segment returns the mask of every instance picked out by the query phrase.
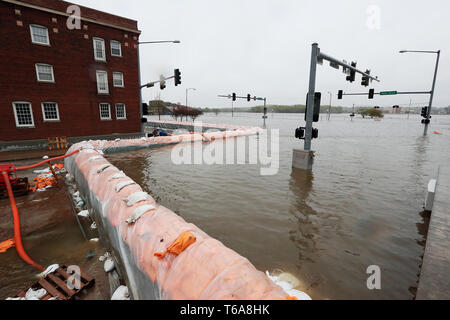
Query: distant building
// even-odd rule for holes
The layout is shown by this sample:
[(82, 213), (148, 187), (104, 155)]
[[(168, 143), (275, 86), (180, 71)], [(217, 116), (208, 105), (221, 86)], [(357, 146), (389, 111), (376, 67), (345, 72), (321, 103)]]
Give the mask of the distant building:
[(0, 0), (0, 38), (2, 45), (0, 56), (2, 63), (0, 70), (0, 112), (0, 147), (18, 141), (27, 142), (39, 140), (45, 140), (49, 137), (88, 137), (121, 134), (135, 134), (140, 132), (140, 107), (138, 69), (138, 42), (140, 33), (136, 21), (80, 6), (81, 12), (80, 29), (69, 30), (67, 9), (72, 3), (59, 0)]

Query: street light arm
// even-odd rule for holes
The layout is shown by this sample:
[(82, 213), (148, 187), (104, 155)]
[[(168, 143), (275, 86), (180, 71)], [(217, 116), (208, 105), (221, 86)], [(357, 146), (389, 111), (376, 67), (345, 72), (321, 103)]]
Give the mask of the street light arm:
[(168, 40), (164, 41), (152, 41), (142, 42), (138, 42), (138, 44), (149, 44), (166, 43), (181, 43), (181, 41), (179, 40), (173, 40), (167, 41)]
[(436, 54), (440, 53), (440, 50), (436, 51), (424, 50), (400, 50), (399, 53), (431, 53)]

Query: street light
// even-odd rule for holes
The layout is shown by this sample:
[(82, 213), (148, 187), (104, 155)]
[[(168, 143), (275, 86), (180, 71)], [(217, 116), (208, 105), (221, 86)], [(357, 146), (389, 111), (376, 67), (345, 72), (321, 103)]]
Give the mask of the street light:
[(142, 122), (143, 116), (144, 118), (143, 111), (142, 89), (141, 80), (141, 73), (140, 54), (139, 45), (144, 44), (149, 44), (170, 43), (180, 43), (180, 41), (178, 40), (172, 40), (170, 41), (154, 41), (142, 42), (138, 42), (137, 55), (138, 53), (138, 81), (140, 90), (139, 91), (139, 95), (140, 105), (139, 110), (140, 108), (141, 133), (144, 134), (144, 123)]
[(190, 90), (194, 90), (195, 91), (198, 89), (194, 88), (187, 88), (186, 91), (186, 107), (188, 107), (188, 91)]
[(435, 88), (437, 77), (438, 70), (440, 57), (440, 50), (436, 51), (420, 50), (402, 50), (398, 52), (401, 53), (428, 53), (437, 54), (437, 56), (435, 70), (430, 98), (429, 107), (427, 113), (427, 117), (425, 123), (424, 135), (427, 135), (428, 127), (430, 120), (431, 116), (431, 112), (433, 101)]

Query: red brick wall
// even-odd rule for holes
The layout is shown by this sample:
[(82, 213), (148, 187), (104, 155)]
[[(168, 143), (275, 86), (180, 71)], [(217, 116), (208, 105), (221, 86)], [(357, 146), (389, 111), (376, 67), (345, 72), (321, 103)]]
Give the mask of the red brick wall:
[[(45, 139), (49, 137), (64, 136), (73, 137), (103, 135), (118, 133), (134, 133), (140, 131), (140, 119), (138, 73), (137, 38), (128, 32), (91, 23), (82, 22), (82, 25), (87, 25), (89, 30), (67, 30), (65, 17), (32, 9), (0, 2), (0, 39), (2, 46), (0, 53), (0, 141), (7, 141)], [(32, 103), (35, 128), (17, 128), (15, 122), (12, 101), (26, 101)], [(38, 24), (49, 28), (50, 47), (31, 43), (30, 24)], [(61, 122), (44, 122), (40, 103), (47, 101), (58, 102)], [(37, 82), (35, 67), (36, 63), (53, 64), (55, 83), (45, 83)], [(96, 62), (94, 58), (92, 37), (99, 37), (105, 39), (107, 62)], [(101, 95), (97, 94), (96, 70), (108, 70), (109, 95)], [(111, 106), (112, 121), (100, 121), (99, 102), (109, 102)], [(122, 44), (122, 58), (110, 56), (110, 40), (119, 40)], [(115, 120), (115, 106), (116, 102), (126, 104), (127, 120)], [(111, 74), (116, 71), (124, 74), (125, 88), (114, 88)], [(15, 9), (21, 9), (21, 15), (15, 15)], [(16, 21), (21, 21), (24, 26), (18, 26)], [(52, 22), (52, 18), (57, 18), (57, 23)], [(55, 28), (59, 29), (57, 33), (53, 32)], [(84, 39), (85, 33), (90, 38)]]

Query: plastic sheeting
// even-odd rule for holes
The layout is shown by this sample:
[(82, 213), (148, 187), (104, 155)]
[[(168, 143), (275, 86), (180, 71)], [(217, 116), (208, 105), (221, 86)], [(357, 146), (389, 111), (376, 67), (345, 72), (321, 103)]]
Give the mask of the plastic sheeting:
[[(178, 143), (184, 141), (204, 140), (203, 134), (190, 135), (131, 140), (109, 141), (89, 141), (89, 147), (74, 156), (66, 159), (66, 167), (75, 178), (81, 192), (93, 208), (113, 247), (119, 254), (125, 267), (130, 289), (134, 299), (141, 299), (151, 296), (157, 299), (212, 300), (216, 299), (231, 300), (248, 300), (287, 299), (288, 295), (282, 288), (271, 281), (264, 273), (259, 271), (246, 259), (211, 237), (194, 225), (187, 222), (170, 210), (157, 204), (153, 198), (149, 196), (130, 206), (124, 199), (130, 199), (133, 195), (144, 192), (138, 184), (127, 184), (131, 179), (104, 159), (97, 158), (96, 161), (90, 161), (94, 147), (112, 150), (138, 145)], [(183, 234), (189, 232), (197, 239), (178, 255), (169, 254), (161, 261), (153, 254), (163, 252)], [(208, 133), (204, 134), (209, 139), (215, 139), (255, 133), (255, 128), (241, 131)], [(87, 144), (82, 143), (72, 146), (69, 153)], [(139, 219), (132, 225), (125, 222), (135, 218), (138, 213)], [(108, 170), (101, 171), (108, 164)], [(127, 187), (117, 188), (126, 184)]]

